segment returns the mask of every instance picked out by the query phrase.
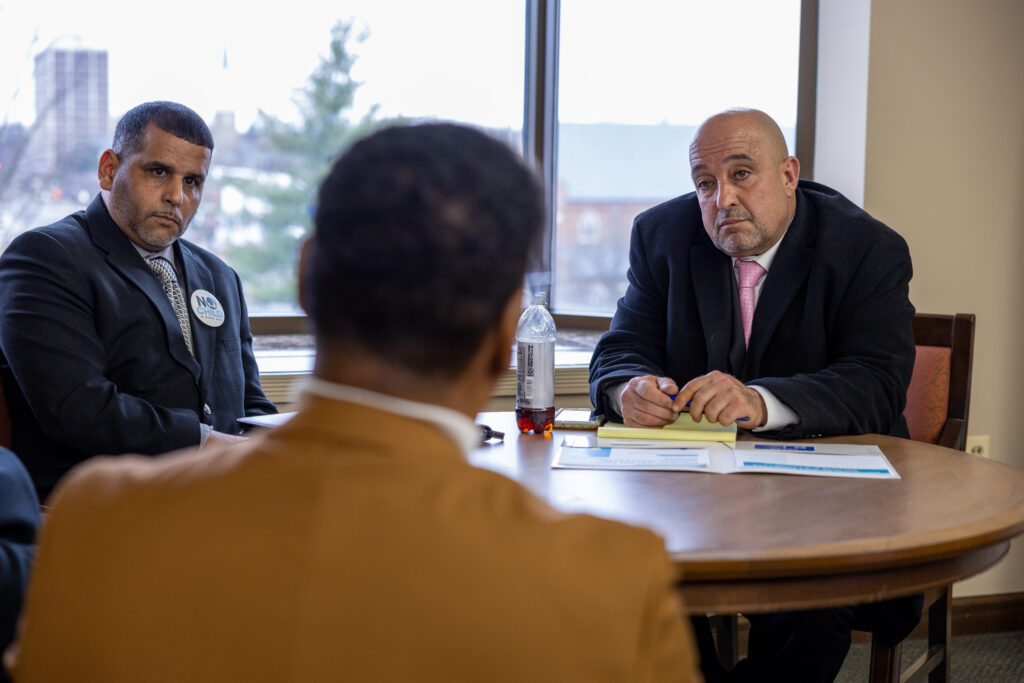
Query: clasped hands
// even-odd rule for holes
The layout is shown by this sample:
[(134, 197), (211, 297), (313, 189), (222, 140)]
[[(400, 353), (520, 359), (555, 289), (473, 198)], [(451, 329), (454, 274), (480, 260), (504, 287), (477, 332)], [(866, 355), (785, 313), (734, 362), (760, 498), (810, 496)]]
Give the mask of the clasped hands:
[[(705, 375), (692, 379), (680, 388), (672, 378), (649, 375), (635, 377), (630, 380), (620, 394), (621, 411), (625, 425), (632, 427), (660, 427), (675, 421), (680, 412), (689, 412), (695, 421), (700, 422), (702, 418), (727, 426), (733, 423), (744, 429), (754, 429), (765, 424), (767, 411), (764, 401), (757, 391), (748, 387), (733, 376), (719, 371), (713, 371)], [(749, 418), (739, 422), (739, 418)]]

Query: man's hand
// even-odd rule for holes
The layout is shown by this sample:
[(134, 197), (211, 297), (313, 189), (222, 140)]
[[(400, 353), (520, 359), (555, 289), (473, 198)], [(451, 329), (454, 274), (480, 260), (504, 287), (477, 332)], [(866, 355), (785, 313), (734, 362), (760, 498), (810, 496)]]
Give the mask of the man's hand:
[(203, 447), (218, 445), (230, 445), (239, 442), (246, 441), (247, 437), (239, 435), (234, 435), (215, 431), (211, 431)]
[[(702, 415), (710, 421), (727, 426), (734, 422), (743, 429), (754, 429), (765, 424), (767, 417), (767, 409), (759, 392), (746, 386), (733, 376), (717, 371), (713, 371), (690, 381), (678, 392), (674, 404), (684, 406), (689, 402), (689, 410), (695, 421), (700, 421)], [(749, 419), (742, 421), (736, 421), (744, 417)]]
[(670, 396), (678, 393), (678, 385), (670, 378), (647, 375), (632, 378), (626, 385), (620, 395), (621, 412), (625, 426), (636, 427), (660, 427), (675, 421), (680, 413)]

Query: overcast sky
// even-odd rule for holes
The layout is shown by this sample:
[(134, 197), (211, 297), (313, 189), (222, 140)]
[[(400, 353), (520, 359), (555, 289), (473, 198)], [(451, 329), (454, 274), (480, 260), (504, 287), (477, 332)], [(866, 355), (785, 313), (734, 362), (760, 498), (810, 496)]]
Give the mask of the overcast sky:
[[(518, 130), (522, 120), (524, 1), (505, 0), (376, 0), (318, 1), (306, 0), (153, 4), (130, 0), (89, 3), (76, 0), (0, 0), (0, 118), (28, 123), (34, 118), (33, 57), (49, 45), (103, 49), (109, 52), (110, 113), (115, 117), (141, 101), (169, 98), (189, 105), (210, 121), (217, 110), (233, 109), (240, 130), (252, 124), (258, 108), (289, 119), (296, 115), (291, 101), (295, 87), (303, 83), (327, 48), (334, 21), (351, 17), (370, 37), (351, 48), (360, 57), (352, 74), (364, 84), (357, 101), (360, 109), (377, 102), (383, 115), (435, 116)], [(778, 74), (796, 74), (799, 0), (725, 0), (710, 2), (650, 0), (563, 0), (559, 113), (561, 121), (695, 124), (712, 112), (741, 104), (765, 109), (787, 127), (795, 123), (795, 92), (778, 86)]]

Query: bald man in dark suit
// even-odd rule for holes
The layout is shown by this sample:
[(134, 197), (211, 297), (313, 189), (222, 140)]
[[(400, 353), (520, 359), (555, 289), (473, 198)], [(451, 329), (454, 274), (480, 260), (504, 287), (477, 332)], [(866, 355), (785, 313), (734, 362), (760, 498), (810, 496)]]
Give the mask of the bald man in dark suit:
[[(871, 433), (908, 437), (903, 411), (915, 357), (912, 324), (914, 309), (907, 296), (913, 267), (905, 240), (828, 186), (799, 179), (799, 160), (789, 155), (779, 126), (763, 112), (743, 109), (716, 114), (699, 127), (689, 151), (694, 191), (657, 206), (637, 216), (631, 237), (629, 284), (607, 333), (600, 340), (591, 363), (591, 398), (599, 410), (632, 426), (661, 426), (688, 410), (694, 417), (754, 431), (758, 437), (789, 438)], [(849, 649), (851, 625), (870, 630), (895, 643), (915, 626), (922, 610), (920, 597), (834, 610), (749, 616), (752, 623), (749, 654), (728, 680), (832, 681)], [(703, 649), (705, 674), (711, 681), (725, 679), (712, 654)]]

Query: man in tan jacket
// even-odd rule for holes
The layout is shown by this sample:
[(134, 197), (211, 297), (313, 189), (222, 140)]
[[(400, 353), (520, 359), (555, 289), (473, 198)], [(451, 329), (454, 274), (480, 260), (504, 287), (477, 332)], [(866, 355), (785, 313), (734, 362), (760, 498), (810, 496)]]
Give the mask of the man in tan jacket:
[(5, 659), (16, 681), (295, 681), (699, 681), (691, 636), (672, 588), (673, 576), (660, 538), (647, 531), (583, 515), (563, 515), (499, 474), (471, 467), (464, 458), (481, 437), (472, 419), (484, 404), (496, 377), (506, 370), (520, 305), (522, 279), (542, 222), (542, 199), (535, 179), (508, 148), (477, 131), (447, 123), (390, 128), (356, 143), (336, 164), (320, 189), (315, 234), (302, 252), (301, 297), (317, 336), (317, 362), (296, 416), (283, 426), (236, 446), (150, 458), (96, 459), (73, 471), (52, 498), (18, 640)]

